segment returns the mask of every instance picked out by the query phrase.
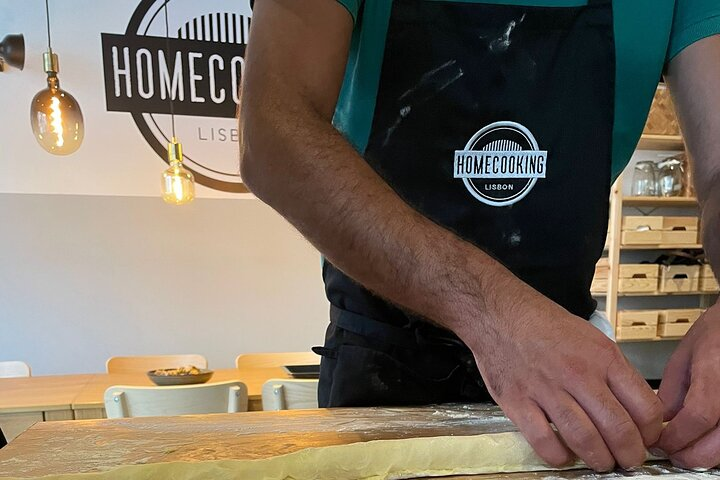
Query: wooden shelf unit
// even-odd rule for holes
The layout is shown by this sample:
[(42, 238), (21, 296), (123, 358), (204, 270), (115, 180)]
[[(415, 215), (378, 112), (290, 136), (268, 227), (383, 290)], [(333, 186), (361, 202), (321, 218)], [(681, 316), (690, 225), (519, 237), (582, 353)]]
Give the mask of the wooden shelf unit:
[[(644, 197), (622, 196), (623, 177), (621, 175), (612, 188), (610, 202), (610, 213), (608, 239), (606, 247), (609, 265), (608, 288), (606, 292), (591, 292), (594, 297), (606, 297), (606, 312), (613, 327), (617, 333), (618, 315), (618, 299), (629, 297), (679, 297), (698, 296), (702, 308), (709, 306), (708, 301), (720, 292), (709, 292), (701, 291), (664, 293), (660, 292), (646, 293), (623, 293), (618, 291), (620, 280), (619, 275), (621, 252), (626, 251), (641, 251), (687, 249), (703, 249), (700, 243), (688, 244), (628, 245), (622, 245), (623, 207), (642, 208), (694, 208), (698, 206), (698, 200), (693, 197)], [(677, 136), (643, 135), (637, 147), (640, 150), (679, 151), (685, 149), (683, 137)], [(662, 337), (658, 336), (653, 339), (633, 340), (619, 340), (623, 343), (630, 342), (643, 342), (676, 341), (682, 337)]]

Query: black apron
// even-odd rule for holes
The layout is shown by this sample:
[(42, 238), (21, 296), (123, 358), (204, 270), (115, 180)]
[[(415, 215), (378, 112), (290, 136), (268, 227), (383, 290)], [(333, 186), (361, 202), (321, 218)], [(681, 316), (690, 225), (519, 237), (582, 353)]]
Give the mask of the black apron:
[[(394, 0), (373, 124), (364, 158), (404, 200), (424, 215), (486, 251), (524, 281), (577, 316), (588, 319), (597, 306), (589, 293), (595, 264), (602, 253), (608, 219), (615, 90), (615, 53), (612, 0), (590, 0), (587, 6), (562, 8), (411, 0)], [(413, 405), (449, 402), (491, 400), (468, 348), (452, 333), (432, 325), (379, 298), (327, 262), (322, 269), (332, 312), (324, 347), (315, 349), (323, 356), (318, 400), (321, 406)]]

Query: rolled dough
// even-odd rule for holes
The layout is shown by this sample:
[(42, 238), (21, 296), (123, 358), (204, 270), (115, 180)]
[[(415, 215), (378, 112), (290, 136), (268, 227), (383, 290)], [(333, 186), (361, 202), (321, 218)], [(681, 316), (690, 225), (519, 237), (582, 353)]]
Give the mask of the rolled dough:
[[(298, 480), (335, 479), (339, 480), (358, 479), (368, 480), (399, 479), (467, 474), (500, 473), (552, 470), (533, 451), (521, 434), (513, 432), (472, 436), (450, 436), (371, 441), (337, 446), (311, 448), (280, 456), (257, 460), (182, 462), (122, 466), (106, 472), (49, 476), (41, 477), (46, 480), (128, 480), (160, 479), (189, 480), (211, 479), (220, 480), (239, 479)], [(569, 468), (582, 468), (582, 463)]]

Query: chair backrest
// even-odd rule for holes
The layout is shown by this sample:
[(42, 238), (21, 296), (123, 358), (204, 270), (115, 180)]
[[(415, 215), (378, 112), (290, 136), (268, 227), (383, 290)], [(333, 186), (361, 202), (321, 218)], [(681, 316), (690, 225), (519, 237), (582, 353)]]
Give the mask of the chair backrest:
[(177, 368), (190, 365), (203, 369), (207, 368), (207, 361), (204, 356), (196, 354), (185, 354), (181, 355), (163, 355), (141, 356), (118, 356), (109, 358), (106, 363), (106, 367), (107, 373), (144, 373), (150, 370), (161, 369)]
[(314, 379), (270, 379), (264, 383), (262, 390), (262, 403), (264, 411), (292, 410), (293, 409), (313, 409), (318, 408), (318, 380)]
[(31, 369), (25, 362), (19, 361), (0, 361), (0, 378), (31, 377)]
[(320, 364), (320, 356), (311, 351), (309, 352), (293, 352), (271, 353), (252, 353), (239, 355), (236, 359), (236, 365), (238, 369), (257, 368), (262, 368), (281, 367), (287, 365), (313, 365)]
[(154, 387), (118, 386), (109, 387), (105, 392), (104, 397), (105, 408), (108, 418), (120, 418), (154, 416), (164, 416), (221, 413), (232, 413), (248, 411), (248, 398), (247, 389), (244, 383), (235, 381), (221, 383), (181, 386)]

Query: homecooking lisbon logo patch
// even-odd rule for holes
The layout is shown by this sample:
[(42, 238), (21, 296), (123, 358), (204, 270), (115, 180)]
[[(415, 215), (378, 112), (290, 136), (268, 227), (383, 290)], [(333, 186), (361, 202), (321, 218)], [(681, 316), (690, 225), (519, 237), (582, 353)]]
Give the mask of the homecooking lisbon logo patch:
[[(143, 137), (163, 161), (167, 161), (167, 144), (171, 137), (170, 97), (175, 111), (177, 136), (184, 143), (184, 165), (193, 172), (198, 183), (217, 190), (229, 192), (248, 192), (239, 176), (238, 148), (239, 134), (235, 116), (238, 103), (238, 88), (243, 74), (245, 52), (251, 23), (252, 9), (250, 0), (142, 0), (134, 12), (124, 34), (101, 33), (107, 111), (130, 113)], [(169, 50), (166, 44), (164, 6), (167, 1), (169, 9)]]
[(468, 191), (478, 200), (488, 205), (498, 207), (511, 205), (523, 199), (533, 188), (538, 180), (546, 178), (547, 164), (547, 151), (540, 150), (537, 141), (527, 128), (517, 123), (505, 121), (491, 124), (478, 131), (469, 141), (463, 150), (456, 151), (454, 158), (454, 178), (462, 179)]

